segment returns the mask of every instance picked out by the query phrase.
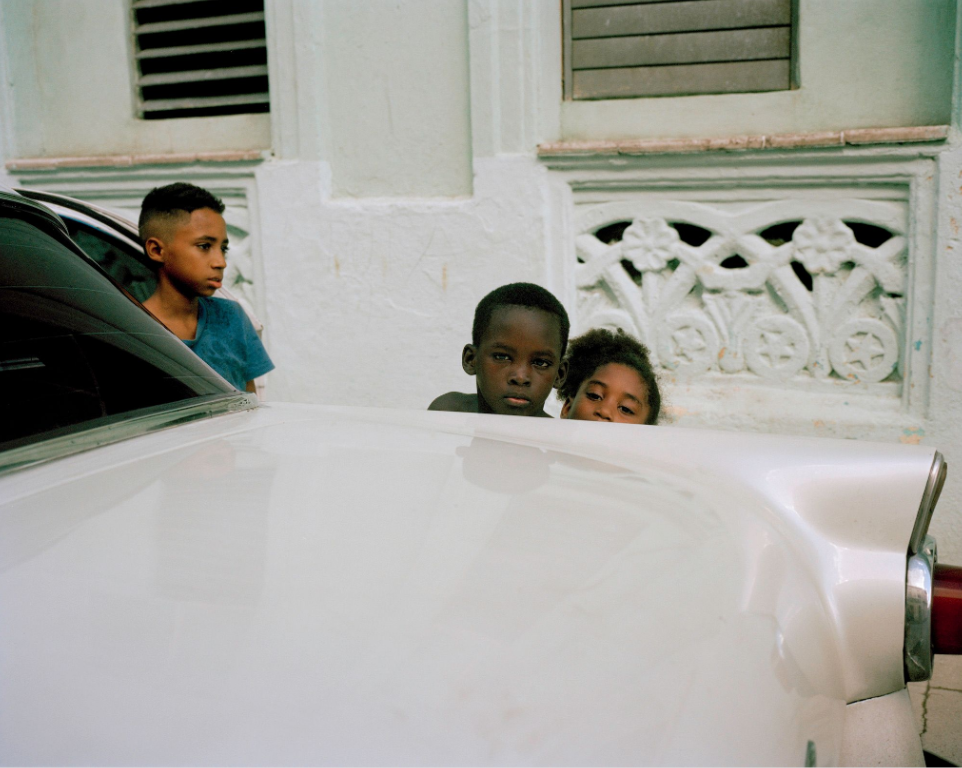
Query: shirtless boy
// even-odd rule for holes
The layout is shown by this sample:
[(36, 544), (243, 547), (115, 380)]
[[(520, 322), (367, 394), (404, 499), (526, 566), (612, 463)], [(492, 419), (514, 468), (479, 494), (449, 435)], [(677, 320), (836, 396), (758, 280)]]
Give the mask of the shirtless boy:
[(569, 333), (569, 320), (565, 309), (553, 294), (541, 287), (530, 283), (513, 283), (496, 289), (483, 298), (476, 308), (472, 332), (472, 342), (464, 347), (462, 354), (462, 369), (469, 375), (476, 377), (476, 393), (450, 392), (440, 396), (431, 403), (429, 410), (471, 412), (526, 416), (550, 417), (542, 408), (552, 389), (563, 382), (566, 366), (563, 361)]

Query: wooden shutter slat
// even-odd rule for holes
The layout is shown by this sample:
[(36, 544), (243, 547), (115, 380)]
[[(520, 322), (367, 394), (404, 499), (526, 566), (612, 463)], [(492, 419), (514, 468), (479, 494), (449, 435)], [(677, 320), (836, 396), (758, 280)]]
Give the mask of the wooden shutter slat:
[(238, 50), (262, 48), (266, 47), (266, 42), (262, 37), (261, 39), (181, 46), (149, 49), (137, 52), (135, 56), (139, 59), (170, 58), (181, 56), (213, 53)]
[(140, 25), (136, 25), (134, 31), (136, 35), (149, 34), (207, 27), (224, 26), (258, 22), (263, 22), (265, 17), (264, 12), (251, 12), (253, 13), (236, 14), (225, 16), (190, 19), (164, 22), (157, 22)]
[(767, 27), (762, 28), (675, 34), (577, 40), (572, 43), (572, 68), (576, 70), (600, 68), (646, 66), (664, 64), (681, 64), (790, 58), (791, 33), (789, 27)]
[(581, 70), (573, 73), (573, 96), (577, 99), (622, 98), (626, 97), (769, 91), (788, 89), (790, 85), (790, 64), (788, 60), (776, 60), (666, 66)]
[(671, 2), (582, 9), (572, 11), (572, 38), (577, 39), (738, 28), (787, 25), (791, 23), (791, 0), (685, 0), (681, 2)]
[[(624, 5), (675, 2), (679, 0), (571, 0), (571, 6), (573, 9)], [(164, 0), (146, 0), (149, 2), (164, 2)], [(182, 2), (188, 0), (178, 0)]]
[(132, 7), (134, 10), (186, 4), (196, 2), (198, 0), (133, 0)]
[(256, 94), (245, 94), (228, 96), (196, 97), (178, 99), (154, 100), (149, 100), (141, 102), (141, 110), (146, 113), (164, 111), (191, 109), (197, 109), (213, 107), (269, 103), (269, 93), (258, 93)]
[(140, 87), (181, 83), (193, 83), (229, 79), (265, 76), (269, 73), (266, 65), (251, 65), (253, 66), (230, 67), (215, 69), (174, 72), (140, 76), (139, 83)]

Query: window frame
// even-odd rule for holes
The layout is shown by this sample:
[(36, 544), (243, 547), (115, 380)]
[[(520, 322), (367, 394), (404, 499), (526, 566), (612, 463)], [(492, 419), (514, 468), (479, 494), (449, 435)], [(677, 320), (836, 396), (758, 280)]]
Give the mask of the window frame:
[[(669, 98), (692, 96), (723, 95), (734, 95), (752, 93), (775, 93), (799, 89), (800, 85), (799, 46), (799, 0), (789, 0), (789, 23), (788, 38), (789, 46), (788, 69), (788, 83), (786, 88), (774, 88), (731, 90), (690, 90), (681, 88), (673, 92), (616, 96), (606, 95), (575, 97), (574, 92), (574, 83), (572, 23), (572, 15), (575, 10), (585, 10), (586, 8), (573, 9), (573, 0), (562, 0), (562, 86), (563, 100), (567, 102), (632, 99)], [(609, 7), (621, 5), (650, 5), (673, 0), (608, 0), (598, 3), (596, 7)], [(664, 34), (684, 34), (682, 32)]]
[[(205, 0), (129, 0), (131, 73), (136, 117), (141, 120), (157, 120), (269, 113), (271, 102), (269, 80), (264, 90), (202, 96), (186, 95), (170, 98), (145, 98), (144, 88), (180, 86), (189, 87), (201, 83), (237, 80), (247, 78), (269, 78), (267, 55), (267, 10), (262, 0), (260, 10), (158, 22), (139, 22), (138, 11), (187, 5)], [(141, 48), (141, 36), (163, 34), (179, 31), (187, 32), (200, 28), (216, 28), (258, 23), (264, 25), (263, 37), (244, 39)], [(166, 72), (143, 73), (141, 61), (152, 59), (160, 60), (262, 49), (264, 53), (264, 63), (194, 69), (176, 68)], [(223, 24), (216, 20), (231, 19), (231, 23)]]

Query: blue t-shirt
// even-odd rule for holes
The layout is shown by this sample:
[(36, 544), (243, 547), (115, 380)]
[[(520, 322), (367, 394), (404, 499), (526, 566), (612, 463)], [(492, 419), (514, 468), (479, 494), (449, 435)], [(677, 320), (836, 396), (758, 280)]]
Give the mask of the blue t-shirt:
[(258, 336), (251, 322), (239, 304), (225, 299), (202, 296), (199, 300), (197, 330), (194, 340), (184, 340), (186, 345), (212, 368), (238, 389), (244, 390), (247, 382), (265, 374), (275, 367)]

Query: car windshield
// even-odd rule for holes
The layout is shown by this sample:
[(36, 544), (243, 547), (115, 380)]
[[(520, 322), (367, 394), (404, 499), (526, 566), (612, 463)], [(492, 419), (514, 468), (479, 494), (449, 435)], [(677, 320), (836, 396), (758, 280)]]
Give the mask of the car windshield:
[(0, 394), (5, 412), (0, 424), (0, 451), (30, 443), (120, 421), (133, 416), (196, 401), (239, 394), (125, 294), (110, 279), (80, 255), (64, 233), (33, 204), (0, 199)]

